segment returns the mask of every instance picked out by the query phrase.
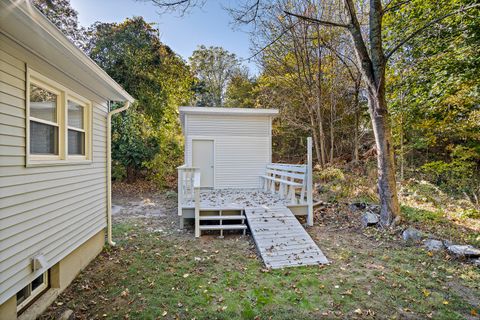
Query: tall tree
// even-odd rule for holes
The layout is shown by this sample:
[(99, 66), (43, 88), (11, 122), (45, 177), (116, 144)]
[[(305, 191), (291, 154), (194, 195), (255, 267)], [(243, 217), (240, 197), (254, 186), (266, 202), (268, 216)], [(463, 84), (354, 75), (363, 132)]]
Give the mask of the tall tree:
[(256, 79), (249, 76), (248, 72), (238, 72), (232, 76), (227, 86), (224, 107), (247, 107), (251, 108), (256, 106), (256, 94), (257, 96), (256, 88), (257, 84)]
[[(299, 12), (292, 3), (287, 2), (283, 12), (287, 15), (317, 25), (335, 28), (341, 28), (348, 33), (356, 55), (356, 59), (365, 85), (370, 117), (375, 138), (377, 158), (378, 184), (378, 189), (381, 205), (381, 225), (388, 226), (400, 219), (400, 209), (396, 187), (394, 152), (389, 112), (386, 97), (386, 72), (388, 60), (399, 50), (424, 31), (447, 18), (480, 6), (478, 3), (460, 3), (446, 13), (441, 10), (427, 19), (423, 19), (419, 24), (408, 24), (407, 32), (394, 34), (390, 40), (387, 49), (384, 48), (385, 35), (383, 25), (385, 15), (390, 11), (394, 11), (407, 5), (412, 1), (396, 0), (385, 1), (379, 0), (360, 1), (348, 0), (331, 0), (320, 3), (321, 9), (311, 12)], [(243, 6), (233, 14), (239, 23), (255, 22), (278, 1), (256, 0), (243, 2)], [(166, 0), (153, 0), (162, 7), (174, 6), (179, 3)], [(181, 5), (198, 5), (197, 1), (188, 0), (181, 1)], [(272, 43), (277, 41), (289, 30), (284, 30)], [(314, 1), (304, 1), (310, 4)], [(330, 16), (325, 16), (326, 11)]]
[[(168, 176), (175, 172), (175, 168), (181, 161), (181, 137), (177, 114), (178, 105), (186, 104), (191, 100), (193, 79), (185, 62), (167, 46), (160, 41), (158, 32), (152, 24), (146, 22), (139, 16), (120, 23), (97, 23), (89, 29), (90, 39), (87, 49), (92, 59), (98, 64), (114, 79), (136, 98), (136, 107), (113, 124), (113, 143), (114, 159), (122, 160), (128, 174), (135, 174), (143, 169), (147, 168), (159, 182), (164, 182)], [(122, 137), (119, 132), (127, 132), (130, 137)], [(146, 147), (160, 152), (146, 152)]]
[(203, 106), (220, 107), (224, 105), (227, 86), (233, 76), (240, 72), (240, 63), (236, 55), (220, 47), (208, 47), (200, 45), (193, 53), (189, 60), (192, 71), (197, 78), (203, 88), (197, 96), (197, 105)]
[[(480, 120), (480, 79), (478, 75), (480, 71), (480, 10), (470, 10), (467, 14), (450, 16), (437, 23), (436, 27), (427, 30), (402, 47), (389, 63), (386, 77), (389, 84), (387, 97), (392, 117), (394, 138), (399, 151), (400, 174), (404, 172), (403, 168), (410, 166), (428, 168), (429, 174), (425, 178), (435, 182), (451, 194), (460, 195), (467, 194), (471, 199), (480, 198)], [(385, 17), (385, 27), (388, 33), (386, 41), (398, 37), (399, 33), (410, 30), (427, 18), (432, 19), (440, 14), (444, 15), (455, 10), (459, 5), (468, 6), (471, 1), (465, 0), (440, 0), (435, 2), (411, 1), (409, 5), (390, 12)], [(455, 169), (447, 175), (444, 169), (454, 165)], [(471, 163), (458, 164), (461, 158)], [(462, 173), (463, 179), (458, 175), (462, 169), (467, 170)], [(477, 170), (471, 170), (472, 164)], [(436, 174), (433, 169), (440, 170)]]
[[(386, 226), (390, 225), (400, 217), (400, 210), (396, 186), (394, 155), (394, 148), (392, 138), (388, 108), (386, 98), (386, 69), (388, 59), (400, 48), (417, 35), (434, 24), (456, 13), (464, 11), (474, 6), (462, 7), (435, 18), (414, 29), (407, 35), (394, 39), (392, 47), (385, 51), (383, 42), (384, 38), (382, 25), (384, 16), (388, 10), (394, 10), (399, 6), (404, 5), (409, 2), (392, 0), (385, 7), (381, 0), (370, 0), (368, 8), (363, 8), (359, 5), (355, 5), (354, 0), (343, 0), (344, 10), (340, 11), (337, 19), (325, 20), (321, 18), (296, 13), (285, 10), (286, 14), (313, 23), (328, 26), (345, 28), (350, 35), (367, 90), (368, 105), (374, 133), (377, 151), (378, 177), (378, 188), (381, 204), (381, 223)], [(364, 29), (361, 23), (364, 17), (359, 9), (365, 9), (368, 26), (366, 40), (364, 36)]]
[(87, 39), (84, 28), (79, 24), (78, 17), (78, 12), (74, 10), (70, 3), (70, 0), (32, 0), (33, 5), (38, 9), (53, 23), (79, 48), (83, 49)]

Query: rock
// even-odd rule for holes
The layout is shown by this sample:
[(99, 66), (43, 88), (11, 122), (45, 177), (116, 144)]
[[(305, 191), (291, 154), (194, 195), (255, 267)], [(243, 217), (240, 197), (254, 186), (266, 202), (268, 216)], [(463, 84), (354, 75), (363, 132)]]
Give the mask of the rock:
[(478, 259), (472, 260), (472, 263), (477, 266), (480, 267), (480, 258)]
[(458, 257), (475, 258), (476, 258), (480, 257), (480, 249), (478, 249), (470, 245), (449, 245), (451, 246), (447, 247), (448, 251), (454, 255)]
[(443, 240), (443, 242), (444, 246), (448, 248), (449, 247), (455, 244), (451, 241), (447, 240)]
[(443, 249), (444, 247), (444, 245), (442, 241), (433, 239), (429, 239), (424, 242), (424, 246), (430, 251), (439, 251)]
[(423, 233), (415, 228), (410, 227), (403, 231), (402, 236), (405, 241), (412, 241), (416, 242), (421, 240), (423, 237)]
[(379, 215), (381, 210), (381, 209), (380, 205), (372, 204), (370, 205), (368, 205), (367, 208), (368, 210), (373, 212)]
[(375, 225), (379, 223), (379, 216), (376, 214), (370, 211), (368, 211), (364, 213), (361, 218), (361, 222), (364, 227)]
[(352, 203), (349, 205), (349, 209), (352, 211), (362, 210), (366, 209), (366, 205), (367, 204), (358, 202), (356, 203)]
[(58, 319), (61, 320), (69, 320), (71, 317), (73, 313), (74, 312), (70, 309), (66, 309)]

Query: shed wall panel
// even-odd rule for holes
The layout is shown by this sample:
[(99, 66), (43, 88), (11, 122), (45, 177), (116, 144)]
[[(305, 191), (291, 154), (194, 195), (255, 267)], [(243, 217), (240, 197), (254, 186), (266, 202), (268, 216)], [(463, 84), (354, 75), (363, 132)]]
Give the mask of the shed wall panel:
[(192, 165), (192, 139), (214, 139), (215, 159), (215, 188), (258, 188), (260, 184), (259, 176), (264, 174), (266, 165), (271, 162), (271, 138), (270, 131), (272, 119), (268, 116), (250, 116), (208, 115), (188, 114), (186, 118), (185, 131), (186, 136), (185, 143), (185, 158), (188, 165)]

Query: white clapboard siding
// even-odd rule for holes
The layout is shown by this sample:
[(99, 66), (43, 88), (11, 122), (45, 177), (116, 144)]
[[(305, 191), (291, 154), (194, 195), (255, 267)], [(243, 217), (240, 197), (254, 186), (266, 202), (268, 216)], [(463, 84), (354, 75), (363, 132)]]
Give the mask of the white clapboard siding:
[[(25, 137), (26, 123), (25, 112), (26, 64), (50, 78), (63, 84), (65, 79), (53, 68), (20, 47), (15, 46), (0, 34), (0, 305), (30, 282), (38, 275), (31, 271), (31, 258), (38, 253), (44, 254), (50, 267), (62, 259), (106, 226), (106, 116), (108, 109), (106, 101), (90, 92), (86, 98), (92, 99), (93, 107), (92, 121), (93, 131), (92, 149), (93, 155), (92, 163), (31, 167), (25, 167), (26, 142)], [(72, 79), (67, 88), (85, 96), (85, 87), (72, 87)]]
[(213, 135), (218, 136), (269, 136), (270, 132), (269, 127), (269, 117), (261, 116), (237, 116), (215, 115), (201, 115), (197, 114), (193, 115), (189, 114), (187, 119), (188, 131), (188, 135), (209, 136)]
[(259, 176), (264, 174), (266, 165), (271, 162), (270, 117), (257, 115), (245, 116), (211, 115), (188, 114), (185, 125), (186, 141), (185, 151), (187, 163), (192, 164), (192, 140), (200, 138), (210, 138), (214, 140), (215, 158), (215, 188), (259, 188)]

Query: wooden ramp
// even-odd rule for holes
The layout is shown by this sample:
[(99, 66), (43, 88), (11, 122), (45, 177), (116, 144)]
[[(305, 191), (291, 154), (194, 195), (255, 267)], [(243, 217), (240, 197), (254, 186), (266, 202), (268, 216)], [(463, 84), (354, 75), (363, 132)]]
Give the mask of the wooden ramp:
[(285, 206), (277, 206), (273, 207), (256, 207), (246, 208), (245, 212), (250, 229), (255, 242), (262, 258), (266, 266), (273, 269), (296, 266), (309, 265), (329, 264), (328, 260), (297, 219), (289, 209)]

